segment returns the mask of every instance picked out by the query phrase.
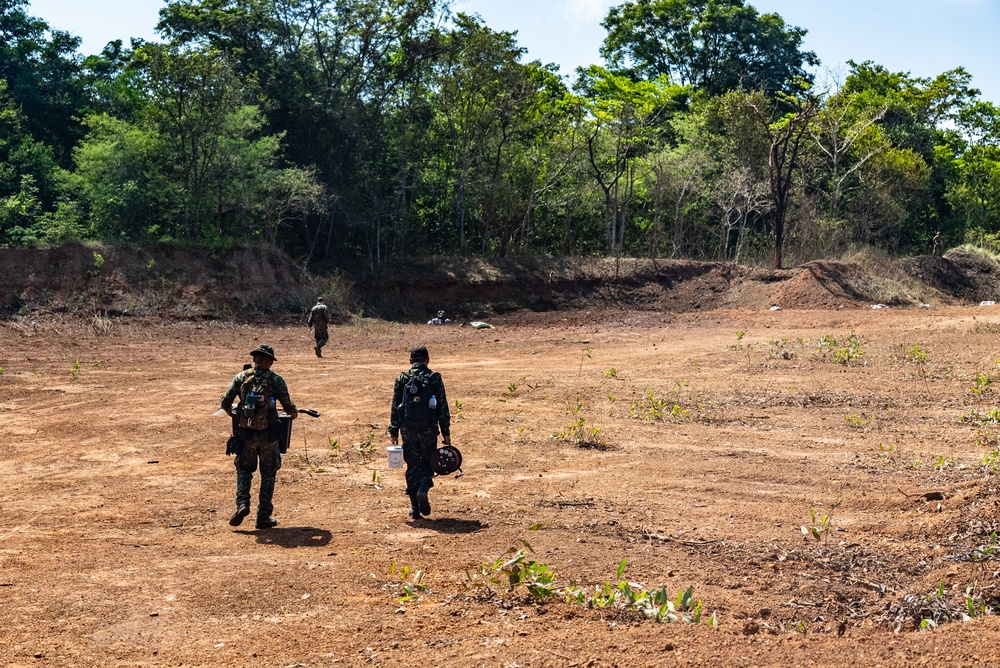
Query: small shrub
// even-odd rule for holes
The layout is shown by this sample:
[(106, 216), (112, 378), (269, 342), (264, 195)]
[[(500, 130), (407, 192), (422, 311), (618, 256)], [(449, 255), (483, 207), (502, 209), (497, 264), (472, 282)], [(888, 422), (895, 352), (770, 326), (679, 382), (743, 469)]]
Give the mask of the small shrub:
[(841, 501), (837, 501), (831, 508), (831, 513), (826, 515), (817, 512), (812, 508), (809, 509), (809, 513), (811, 524), (801, 526), (802, 533), (806, 535), (810, 535), (817, 541), (821, 541), (825, 543), (832, 526), (832, 511), (841, 506)]
[(915, 344), (906, 349), (906, 357), (908, 361), (914, 364), (926, 365), (929, 360), (928, 353), (920, 346)]

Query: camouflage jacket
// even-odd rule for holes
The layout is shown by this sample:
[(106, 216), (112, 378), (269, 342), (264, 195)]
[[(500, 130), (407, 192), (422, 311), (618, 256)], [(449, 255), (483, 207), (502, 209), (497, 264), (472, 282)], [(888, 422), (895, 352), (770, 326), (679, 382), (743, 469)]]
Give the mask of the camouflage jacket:
[(403, 394), (404, 387), (409, 379), (411, 373), (417, 370), (425, 370), (430, 373), (430, 381), (437, 399), (437, 425), (442, 436), (450, 437), (450, 413), (443, 380), (439, 372), (431, 372), (424, 364), (414, 363), (410, 370), (402, 373), (395, 379), (391, 408), (389, 430), (390, 435), (394, 437), (398, 436), (401, 426)]
[(286, 383), (281, 376), (267, 369), (255, 369), (251, 368), (236, 374), (230, 386), (221, 399), (221, 407), (231, 414), (233, 402), (239, 394), (245, 379), (253, 375), (268, 374), (267, 382), (276, 401), (280, 403), (286, 414), (296, 411), (296, 405), (291, 401)]
[(328, 308), (325, 304), (316, 304), (310, 311), (307, 322), (307, 326), (326, 327), (330, 321)]

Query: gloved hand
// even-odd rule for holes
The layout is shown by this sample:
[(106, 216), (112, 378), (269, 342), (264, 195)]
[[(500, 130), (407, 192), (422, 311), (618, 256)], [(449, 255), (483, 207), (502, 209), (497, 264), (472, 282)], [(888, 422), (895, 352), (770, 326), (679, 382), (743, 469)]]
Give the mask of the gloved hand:
[(298, 417), (299, 413), (297, 409), (293, 411), (288, 413), (289, 417), (290, 420), (294, 420)]
[(442, 441), (443, 445), (448, 446), (452, 445), (451, 444), (451, 440), (450, 435), (448, 436), (444, 436), (442, 437)]

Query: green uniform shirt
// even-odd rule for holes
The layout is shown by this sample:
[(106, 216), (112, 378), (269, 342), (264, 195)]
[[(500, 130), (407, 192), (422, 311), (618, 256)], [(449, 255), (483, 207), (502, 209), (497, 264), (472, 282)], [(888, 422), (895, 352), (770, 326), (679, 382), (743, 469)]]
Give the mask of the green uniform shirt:
[(328, 307), (324, 304), (321, 303), (314, 306), (310, 311), (307, 322), (307, 326), (314, 326), (318, 328), (325, 328), (330, 321)]

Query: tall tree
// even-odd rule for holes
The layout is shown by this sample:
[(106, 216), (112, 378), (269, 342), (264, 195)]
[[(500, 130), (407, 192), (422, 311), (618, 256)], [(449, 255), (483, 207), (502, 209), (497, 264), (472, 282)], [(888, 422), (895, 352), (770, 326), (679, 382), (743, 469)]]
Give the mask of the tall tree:
[(392, 203), (398, 175), (392, 153), (395, 138), (389, 124), (393, 109), (404, 104), (416, 86), (423, 64), (437, 56), (435, 21), (445, 0), (176, 0), (161, 11), (160, 31), (175, 44), (207, 45), (230, 58), (243, 80), (257, 79), (271, 130), (284, 134), (288, 157), (299, 165), (314, 167), (336, 203), (332, 215), (312, 218), (302, 226), (303, 251), (313, 249), (322, 256), (338, 252), (354, 254), (363, 248), (374, 258), (378, 252), (379, 229), (399, 211)]
[[(895, 210), (901, 203), (906, 205), (906, 211), (892, 210), (890, 217), (902, 216), (897, 227), (897, 242), (903, 248), (926, 251), (931, 237), (940, 229), (948, 239), (960, 242), (964, 235), (964, 223), (961, 216), (956, 216), (948, 193), (954, 191), (955, 179), (960, 179), (954, 160), (961, 151), (961, 138), (952, 137), (946, 126), (955, 124), (959, 110), (978, 96), (979, 91), (971, 87), (971, 75), (962, 68), (956, 68), (931, 78), (913, 77), (907, 72), (894, 72), (870, 61), (858, 63), (850, 60), (850, 71), (839, 94), (854, 95), (862, 108), (874, 109), (884, 106), (886, 110), (878, 125), (885, 140), (896, 149), (913, 152), (910, 157), (899, 155), (882, 164), (895, 176), (891, 179), (905, 185), (906, 202), (892, 202), (889, 198), (898, 196), (890, 193), (880, 200)], [(879, 209), (868, 213), (875, 221), (883, 215)], [(915, 190), (913, 186), (922, 181), (924, 186)]]
[(84, 133), (76, 116), (86, 103), (85, 89), (80, 76), (80, 58), (76, 52), (82, 40), (66, 32), (52, 29), (45, 21), (29, 16), (26, 12), (28, 0), (0, 0), (0, 78), (7, 82), (9, 96), (25, 115), (27, 131), (36, 139), (51, 147), (57, 160), (65, 165), (69, 165), (72, 146)]
[(790, 91), (794, 80), (812, 80), (804, 67), (819, 63), (814, 53), (800, 49), (806, 30), (786, 25), (778, 14), (760, 14), (743, 0), (629, 0), (611, 9), (603, 24), (608, 33), (600, 51), (612, 68), (624, 68), (647, 80), (666, 74), (673, 82), (694, 87), (715, 95), (734, 90)]
[(748, 111), (770, 138), (770, 146), (768, 154), (768, 170), (771, 205), (771, 216), (774, 239), (774, 268), (781, 269), (783, 261), (783, 249), (786, 219), (789, 206), (789, 198), (795, 172), (799, 165), (799, 153), (810, 123), (817, 112), (818, 99), (813, 96), (802, 98), (786, 98), (785, 103), (794, 105), (794, 110), (782, 115), (776, 113), (778, 106), (768, 101), (761, 92), (744, 95), (744, 103)]
[(661, 128), (688, 94), (685, 88), (667, 84), (665, 79), (653, 82), (636, 82), (627, 77), (617, 75), (599, 66), (592, 66), (581, 72), (576, 87), (585, 100), (589, 118), (589, 130), (587, 140), (587, 158), (591, 175), (604, 196), (605, 252), (619, 256), (624, 248), (626, 229), (631, 219), (631, 211), (634, 195), (637, 159), (646, 154), (655, 146)]

